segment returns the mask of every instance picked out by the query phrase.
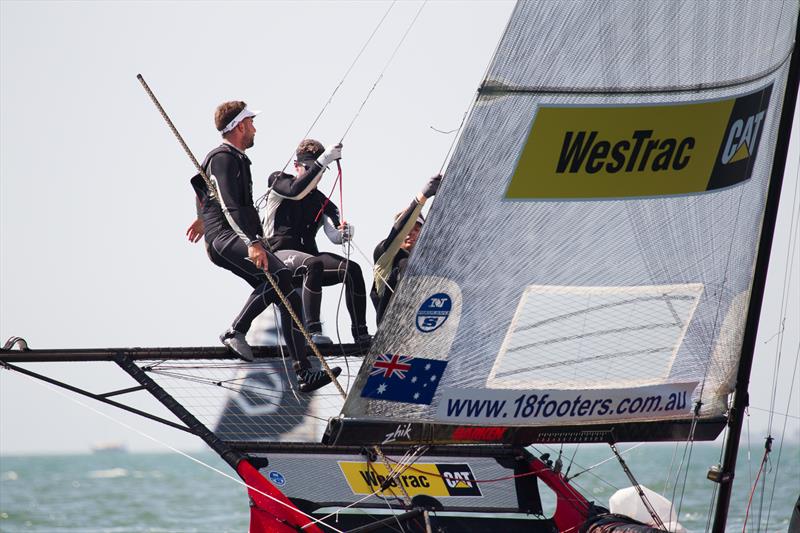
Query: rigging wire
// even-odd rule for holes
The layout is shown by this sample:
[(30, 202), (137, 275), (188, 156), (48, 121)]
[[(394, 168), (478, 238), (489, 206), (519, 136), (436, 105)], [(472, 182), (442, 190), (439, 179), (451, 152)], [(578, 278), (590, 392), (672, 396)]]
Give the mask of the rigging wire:
[[(672, 494), (670, 510), (670, 516), (674, 506), (674, 500), (684, 462), (686, 459), (686, 468), (683, 479), (680, 497), (676, 513), (676, 520), (679, 520), (689, 472), (694, 443), (694, 437), (699, 417), (699, 411), (700, 405), (699, 402), (694, 412), (688, 438), (685, 444), (684, 453), (679, 466), (676, 478), (676, 483)], [(687, 450), (688, 452), (688, 460), (687, 457)]]
[(156, 438), (145, 432), (126, 423), (83, 402), (76, 398), (37, 380), (31, 379), (34, 383), (71, 401), (105, 418), (182, 456), (228, 479), (253, 491), (282, 506), (286, 507), (310, 520), (314, 524), (327, 527), (336, 533), (346, 533), (320, 520), (319, 520), (297, 508), (271, 495), (266, 493), (227, 473), (220, 470), (185, 452), (178, 449), (167, 443)]
[[(577, 452), (580, 446), (579, 442), (575, 447), (573, 454), (568, 464), (567, 469), (564, 475), (565, 479), (569, 479), (569, 473), (574, 463), (574, 460), (577, 454)], [(562, 445), (563, 447), (563, 442)]]
[(361, 112), (375, 89), (383, 77), (386, 71), (391, 64), (397, 53), (419, 17), (428, 0), (424, 0), (411, 22), (406, 29), (402, 37), (395, 48), (373, 85), (368, 92), (345, 131), (341, 137), (339, 143), (341, 144), (360, 115)]
[[(744, 380), (745, 390), (737, 390), (740, 383), (739, 373), (737, 373), (735, 391), (733, 397), (734, 407), (738, 404), (745, 405), (747, 398), (747, 380)], [(736, 417), (732, 420), (736, 427), (736, 433), (731, 432), (726, 436), (730, 439), (731, 437), (738, 447), (739, 432), (741, 431), (740, 417), (745, 414), (734, 409), (734, 413)], [(739, 202), (734, 219), (734, 227), (733, 235), (736, 235), (738, 227), (739, 215), (743, 199), (745, 195), (745, 191), (742, 188), (739, 193)], [(734, 239), (731, 239), (723, 279), (727, 279), (734, 241)], [(725, 511), (729, 508), (732, 489), (726, 486), (723, 499)], [(755, 350), (755, 346), (747, 347), (750, 352), (748, 355), (749, 361), (747, 367), (747, 373), (745, 377), (749, 380), (750, 374), (750, 370)], [(762, 280), (760, 300), (756, 303), (759, 309), (763, 302), (764, 290), (766, 287), (766, 273), (764, 273), (764, 279)], [(770, 50), (770, 57), (773, 57), (779, 33), (781, 32), (773, 31), (773, 41)], [(717, 317), (719, 316), (722, 300), (722, 291), (720, 291), (720, 298), (718, 302), (717, 312), (714, 321), (714, 331), (716, 331)], [(755, 158), (750, 158), (747, 164), (747, 174), (751, 173), (755, 162)], [(784, 14), (784, 4), (782, 1), (777, 26), (779, 28)], [(772, 180), (771, 174), (767, 175), (768, 192), (774, 190)], [(734, 466), (736, 462), (736, 449), (731, 449), (731, 462)], [(762, 92), (759, 100), (759, 108), (763, 108), (764, 104), (765, 93)], [(773, 226), (772, 231), (774, 232), (777, 219), (777, 213), (776, 211), (770, 224)], [(751, 289), (754, 287), (757, 279), (753, 273), (750, 283)], [(738, 359), (739, 371), (741, 371), (741, 362), (742, 352), (740, 349), (740, 355)], [(716, 511), (723, 511), (723, 506), (718, 501)], [(761, 242), (763, 227), (758, 233), (759, 237), (757, 242)], [(702, 391), (705, 385), (705, 374), (701, 388), (701, 394), (700, 398), (702, 399)], [(770, 424), (768, 430), (771, 435), (771, 419), (772, 415), (770, 415)], [(769, 202), (762, 204), (765, 210), (768, 206)], [(730, 444), (727, 440), (725, 444), (726, 451)], [(752, 300), (747, 308), (752, 310)], [(757, 253), (756, 259), (760, 258), (761, 254)], [(710, 365), (706, 364), (706, 374)], [(725, 461), (727, 462), (728, 455), (726, 452)], [(729, 465), (722, 463), (724, 468)], [(723, 492), (722, 487), (719, 492)], [(769, 259), (769, 253), (766, 258)], [(777, 203), (775, 207), (777, 210)], [(738, 400), (742, 398), (741, 402)], [(724, 524), (724, 517), (722, 520)]]
[(747, 409), (761, 411), (767, 413), (771, 413), (778, 416), (791, 419), (800, 420), (800, 416), (793, 415), (785, 412), (773, 411), (768, 410), (770, 409), (765, 409), (751, 406)]
[[(353, 246), (365, 260), (369, 264), (374, 266), (374, 261), (367, 256), (357, 245), (351, 238), (351, 242)], [(389, 284), (387, 280), (379, 273), (373, 270), (373, 274), (379, 278), (379, 281), (383, 283), (388, 290), (394, 294), (394, 290)]]
[[(344, 533), (344, 532), (324, 522), (328, 518), (337, 514), (343, 509), (352, 508), (369, 498), (377, 495), (381, 488), (363, 498), (343, 507), (338, 511), (317, 519), (254, 487), (182, 451), (154, 437), (143, 431), (129, 425), (75, 398), (36, 380), (32, 380), (37, 384), (70, 400), (77, 404), (102, 416), (121, 426), (189, 459), (194, 462), (211, 470), (216, 473), (241, 485), (301, 514), (319, 526), (327, 527), (337, 533)], [(393, 478), (401, 474), (405, 469), (392, 473)], [(398, 519), (398, 525), (404, 530)], [(420, 456), (425, 451), (420, 451)]]
[[(605, 479), (591, 472), (591, 468), (588, 468), (578, 474), (587, 473), (599, 481), (607, 485), (615, 490), (619, 490), (619, 487), (609, 482)], [(545, 445), (544, 447), (552, 451), (555, 451), (554, 448)], [(531, 448), (541, 455), (540, 451), (535, 448), (536, 447), (531, 446)], [(574, 462), (575, 465), (581, 468), (585, 468), (581, 464)], [(569, 478), (571, 484), (577, 475)], [(627, 449), (626, 451), (621, 453), (627, 453)]]
[[(306, 138), (317, 123), (326, 109), (327, 109), (336, 94), (345, 81), (357, 62), (368, 46), (398, 0), (393, 0), (354, 59), (353, 60), (343, 76), (332, 92), (327, 101), (312, 122), (304, 134), (302, 138)], [(283, 167), (283, 172), (287, 168), (294, 156), (294, 151)]]
[(458, 128), (449, 132), (444, 132), (430, 126), (436, 132), (448, 134), (455, 132), (453, 139), (446, 153), (443, 161), (438, 172), (439, 175), (442, 175), (446, 165), (449, 161), (449, 158), (456, 143), (459, 140), (461, 131), (468, 115), (472, 110), (477, 99), (473, 97), (472, 102), (468, 108), (464, 113)]
[[(316, 116), (304, 134), (302, 138), (306, 138), (317, 123), (325, 111), (332, 102), (340, 87), (342, 86), (352, 70), (378, 31), (398, 0), (393, 0), (389, 7), (383, 15), (349, 66), (340, 80), (331, 93), (328, 99)], [(255, 205), (259, 210), (265, 207), (265, 202), (273, 186), (270, 186), (264, 194), (256, 200)], [(282, 168), (282, 172), (284, 172), (295, 156), (294, 150)]]
[[(769, 454), (771, 450), (772, 437), (768, 437), (765, 446), (765, 451), (754, 483), (753, 483), (745, 513), (743, 524), (743, 533), (745, 533), (748, 519), (752, 502), (758, 483), (760, 477), (766, 463), (767, 463)], [(762, 489), (762, 500), (763, 498), (763, 491)]]
[[(716, 501), (719, 485), (718, 483), (712, 483), (712, 488), (710, 496), (709, 511), (713, 508), (715, 500)], [(710, 531), (714, 512), (707, 512), (707, 520), (705, 530), (706, 532)], [(718, 458), (718, 465), (722, 465), (724, 454), (724, 447), (720, 447)], [(726, 441), (728, 433), (728, 425), (726, 424), (723, 429), (722, 436), (722, 442)]]
[[(798, 164), (794, 177), (795, 189), (790, 214), (790, 222), (788, 234), (790, 245), (787, 250), (785, 262), (786, 266), (783, 279), (783, 288), (779, 316), (778, 340), (775, 350), (775, 363), (772, 382), (772, 392), (769, 411), (768, 434), (771, 438), (772, 426), (774, 419), (778, 385), (780, 363), (783, 352), (783, 345), (785, 338), (785, 327), (788, 310), (789, 295), (792, 282), (792, 274), (794, 269), (795, 253), (797, 245), (797, 236), (800, 229), (800, 212), (798, 212), (798, 199), (800, 199), (800, 187), (797, 182), (800, 178), (800, 164)], [(778, 452), (778, 456), (767, 513), (766, 526), (768, 528), (778, 478), (780, 471), (779, 467), (788, 420), (797, 369), (798, 359), (800, 359), (800, 343), (795, 358), (792, 375), (792, 382), (790, 388)], [(762, 494), (762, 505), (766, 487)], [(764, 481), (766, 485), (767, 474)]]
[(676, 442), (675, 445), (670, 463), (664, 483), (664, 487), (663, 492), (664, 493), (668, 492), (673, 470), (679, 447), (679, 442)]
[(650, 515), (654, 522), (653, 522), (659, 529), (664, 530), (665, 526), (660, 516), (655, 510), (646, 494), (618, 451), (614, 443), (609, 441), (609, 445), (622, 466), (623, 470), (635, 489), (639, 496), (641, 501)]
[(276, 337), (278, 340), (278, 344), (280, 348), (281, 358), (283, 368), (285, 377), (292, 395), (299, 404), (302, 402), (295, 388), (289, 372), (286, 355), (284, 352), (282, 335), (279, 334), (280, 326), (279, 317), (276, 306), (272, 306), (273, 314), (273, 321), (275, 328)]
[(771, 433), (777, 393), (779, 373), (782, 350), (785, 337), (785, 322), (789, 300), (788, 296), (790, 289), (792, 278), (791, 274), (793, 269), (797, 242), (798, 227), (800, 223), (800, 215), (798, 215), (798, 200), (800, 196), (800, 188), (797, 184), (800, 177), (800, 164), (798, 166), (795, 176), (795, 192), (791, 209), (791, 220), (788, 234), (790, 245), (787, 250), (787, 255), (785, 260), (786, 268), (784, 276), (780, 312), (778, 316), (779, 323), (778, 338), (775, 351), (775, 364), (773, 374), (773, 387), (770, 405), (770, 413), (768, 429)]
[[(780, 463), (782, 455), (783, 445), (787, 428), (788, 418), (785, 418), (778, 449), (778, 454), (775, 467), (775, 476), (772, 484), (772, 488), (765, 527), (768, 529), (773, 501), (774, 501), (775, 489), (777, 485), (777, 479), (780, 472)], [(795, 385), (798, 374), (798, 362), (800, 362), (800, 342), (798, 342), (798, 346), (795, 355), (795, 359), (794, 368), (792, 374), (792, 378), (789, 389), (789, 393), (787, 401), (787, 412), (791, 404), (792, 394), (795, 389)]]
[[(604, 464), (617, 458), (615, 454), (605, 459), (580, 471), (568, 479), (573, 480), (580, 475), (596, 468)], [(645, 444), (644, 441), (621, 452), (617, 452), (621, 455), (623, 455)], [(577, 445), (576, 447), (576, 453), (577, 451)], [(565, 473), (565, 479), (567, 476)], [(573, 457), (574, 460), (574, 454)]]
[(752, 475), (752, 446), (751, 439), (750, 416), (749, 409), (746, 409), (745, 411), (747, 446), (747, 460), (748, 466), (747, 470), (748, 476), (748, 486), (751, 486), (753, 484)]

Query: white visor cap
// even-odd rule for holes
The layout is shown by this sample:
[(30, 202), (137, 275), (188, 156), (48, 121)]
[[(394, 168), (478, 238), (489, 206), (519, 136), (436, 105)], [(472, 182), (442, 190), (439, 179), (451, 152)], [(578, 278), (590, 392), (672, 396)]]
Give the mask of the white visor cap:
[(221, 130), (221, 134), (225, 134), (231, 131), (240, 123), (247, 118), (254, 117), (260, 113), (260, 110), (251, 110), (246, 107), (240, 112)]

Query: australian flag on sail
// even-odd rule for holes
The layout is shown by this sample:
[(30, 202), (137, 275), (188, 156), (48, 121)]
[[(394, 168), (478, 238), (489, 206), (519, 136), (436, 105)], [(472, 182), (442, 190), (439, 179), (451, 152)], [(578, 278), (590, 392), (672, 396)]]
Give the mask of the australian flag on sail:
[(382, 354), (376, 357), (366, 383), (361, 392), (361, 397), (409, 403), (430, 405), (448, 361), (428, 359), (409, 356)]

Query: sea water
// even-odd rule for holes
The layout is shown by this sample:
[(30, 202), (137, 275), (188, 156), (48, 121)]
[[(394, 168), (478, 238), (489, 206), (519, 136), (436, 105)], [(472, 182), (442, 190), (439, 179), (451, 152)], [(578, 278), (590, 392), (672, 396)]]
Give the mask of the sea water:
[[(0, 456), (0, 532), (51, 532), (112, 533), (135, 532), (167, 533), (244, 532), (248, 531), (249, 511), (245, 489), (233, 480), (175, 453), (111, 453), (92, 455), (48, 456)], [(691, 531), (705, 531), (714, 484), (706, 479), (707, 467), (720, 461), (719, 447), (705, 443), (697, 443), (692, 446), (667, 444), (641, 446), (624, 453), (624, 458), (639, 482), (669, 497), (680, 510), (680, 523)], [(766, 480), (765, 491), (760, 485), (751, 503), (747, 531), (787, 531), (791, 513), (800, 492), (800, 445), (777, 443), (761, 477)], [(616, 490), (630, 485), (616, 458), (584, 473), (580, 472), (612, 456), (608, 446), (585, 445), (577, 447), (551, 448), (537, 447), (535, 453), (550, 453), (553, 460), (561, 450), (564, 466), (574, 478), (574, 483), (586, 497), (604, 505)], [(763, 448), (755, 447), (750, 451), (742, 449), (738, 461), (736, 482), (728, 519), (727, 531), (741, 531), (751, 489), (760, 466)], [(191, 455), (228, 474), (234, 474), (231, 468), (210, 452), (198, 452)], [(664, 489), (669, 471), (673, 480), (679, 468), (686, 480), (677, 486), (671, 483)], [(632, 446), (622, 444), (618, 449), (625, 450)], [(321, 478), (335, 473), (320, 473)]]

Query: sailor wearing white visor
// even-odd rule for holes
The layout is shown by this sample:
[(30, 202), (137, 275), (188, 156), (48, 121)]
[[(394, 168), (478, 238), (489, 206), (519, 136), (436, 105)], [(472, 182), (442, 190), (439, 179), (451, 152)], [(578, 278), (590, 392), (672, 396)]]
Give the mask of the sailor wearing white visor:
[[(199, 174), (191, 180), (197, 196), (199, 217), (187, 232), (191, 241), (196, 242), (204, 233), (208, 256), (214, 264), (230, 271), (246, 281), (254, 289), (228, 330), (221, 335), (222, 342), (244, 360), (253, 361), (252, 351), (245, 338), (253, 320), (271, 304), (280, 306), (282, 333), (290, 354), (294, 360), (300, 391), (309, 392), (330, 382), (330, 378), (321, 370), (313, 371), (307, 357), (304, 337), (266, 278), (265, 270), (275, 279), (280, 289), (286, 296), (296, 316), (302, 316), (300, 296), (292, 285), (291, 274), (284, 264), (267, 250), (262, 240), (260, 218), (253, 202), (250, 162), (244, 151), (253, 146), (256, 130), (252, 120), (259, 112), (247, 109), (245, 102), (233, 101), (222, 103), (215, 111), (215, 125), (225, 141), (206, 156), (203, 166), (217, 190), (217, 196), (212, 198)], [(333, 373), (338, 374), (341, 369), (335, 368)]]

